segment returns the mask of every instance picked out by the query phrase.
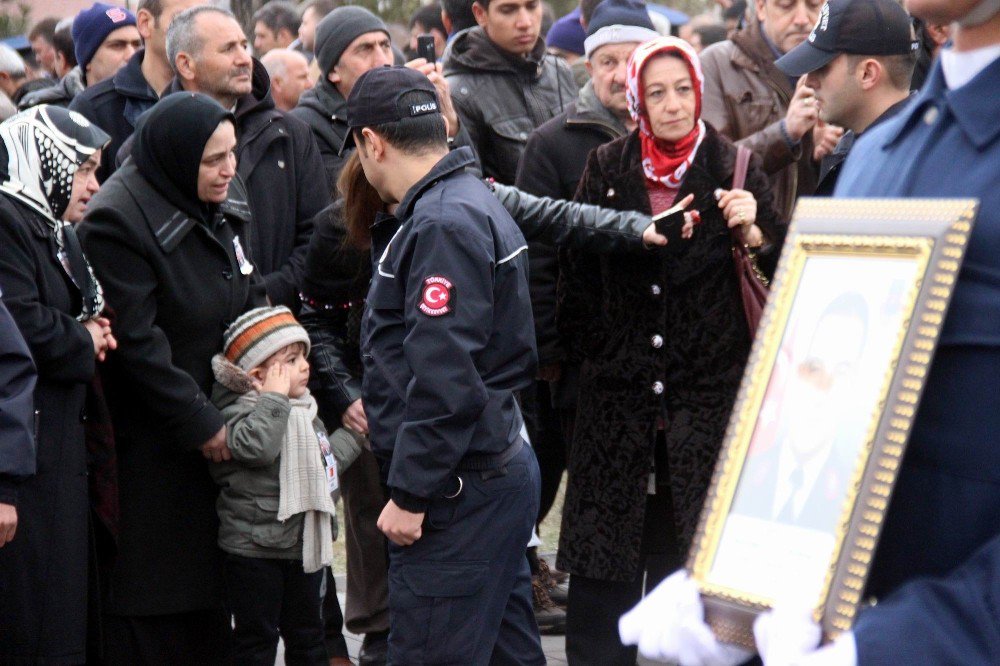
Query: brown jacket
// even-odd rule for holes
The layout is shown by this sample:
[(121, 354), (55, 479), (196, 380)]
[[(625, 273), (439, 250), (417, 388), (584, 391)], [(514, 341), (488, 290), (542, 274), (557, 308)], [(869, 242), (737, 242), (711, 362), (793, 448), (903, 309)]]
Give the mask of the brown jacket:
[(813, 195), (817, 181), (817, 168), (812, 159), (813, 148), (812, 135), (808, 132), (794, 150), (790, 148), (781, 131), (781, 121), (785, 116), (794, 91), (787, 76), (774, 66), (774, 54), (768, 45), (757, 21), (752, 21), (747, 27), (734, 35), (731, 40), (713, 45), (700, 54), (705, 81), (702, 117), (722, 134), (748, 147), (760, 156), (771, 183), (775, 207), (782, 223), (790, 220), (796, 197)]

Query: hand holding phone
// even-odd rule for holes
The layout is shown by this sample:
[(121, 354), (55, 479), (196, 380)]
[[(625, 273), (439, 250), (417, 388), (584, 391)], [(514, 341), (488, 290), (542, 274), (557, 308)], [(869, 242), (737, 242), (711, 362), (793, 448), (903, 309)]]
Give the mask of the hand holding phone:
[(694, 195), (690, 194), (672, 207), (652, 218), (656, 231), (667, 239), (667, 247), (672, 250), (678, 250), (681, 246), (680, 241), (690, 237), (690, 230), (685, 235), (685, 229), (690, 221), (692, 231), (694, 226), (700, 222), (700, 217), (695, 210), (686, 214), (685, 209), (694, 201)]
[(423, 58), (429, 63), (434, 64), (436, 61), (436, 48), (433, 34), (424, 34), (417, 36), (417, 58)]

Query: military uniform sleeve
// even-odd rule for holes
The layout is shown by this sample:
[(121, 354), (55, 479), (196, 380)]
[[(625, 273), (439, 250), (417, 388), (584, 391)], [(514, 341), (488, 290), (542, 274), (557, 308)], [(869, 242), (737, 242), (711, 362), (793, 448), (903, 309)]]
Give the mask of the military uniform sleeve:
[[(423, 511), (429, 499), (439, 493), (469, 448), (476, 423), (488, 401), (488, 393), (476, 363), (476, 358), (488, 343), (493, 321), (493, 252), (482, 235), (470, 233), (468, 222), (454, 219), (455, 211), (441, 211), (439, 219), (415, 225), (408, 254), (401, 265), (408, 267), (405, 276), (397, 274), (397, 279), (405, 279), (404, 312), (406, 333), (403, 344), (404, 355), (414, 375), (406, 390), (404, 415), (396, 440), (388, 481), (394, 502), (408, 511)], [(447, 301), (443, 308), (435, 308), (443, 299), (447, 291)]]
[(996, 663), (1000, 650), (1000, 534), (947, 577), (918, 579), (904, 586), (875, 606), (862, 612), (854, 629), (859, 665), (898, 663), (959, 664), (977, 664)]

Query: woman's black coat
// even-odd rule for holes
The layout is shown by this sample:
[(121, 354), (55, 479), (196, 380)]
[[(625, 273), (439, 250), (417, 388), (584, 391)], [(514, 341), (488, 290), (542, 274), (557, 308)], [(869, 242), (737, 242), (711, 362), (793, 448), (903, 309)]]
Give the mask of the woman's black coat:
[(83, 418), (87, 385), (95, 373), (94, 345), (90, 334), (74, 316), (81, 311), (81, 294), (60, 264), (51, 224), (25, 205), (0, 194), (0, 289), (3, 300), (29, 346), (39, 373), (34, 395), (35, 409), (36, 473), (19, 484), (19, 522), (15, 539), (0, 550), (0, 664), (10, 661), (82, 663), (85, 659), (87, 595), (88, 517), (88, 488)]
[[(658, 469), (657, 484), (672, 494), (674, 526), (684, 550), (690, 543), (749, 352), (751, 342), (740, 301), (729, 232), (713, 196), (715, 188), (731, 186), (737, 148), (710, 127), (677, 196), (678, 201), (693, 192), (696, 197), (691, 209), (700, 210), (703, 222), (680, 250), (654, 250), (642, 256), (601, 256), (572, 252), (565, 254), (557, 323), (569, 349), (582, 358), (578, 412), (568, 467), (568, 484), (559, 549), (559, 569), (592, 578), (631, 582), (638, 571), (649, 475), (652, 465), (658, 418), (663, 416), (669, 470)], [(577, 200), (614, 208), (650, 211), (637, 131), (592, 151), (577, 194)], [(775, 219), (766, 176), (754, 157), (744, 186), (758, 199), (757, 222), (768, 238), (774, 238)]]
[(162, 196), (129, 161), (115, 172), (89, 204), (87, 217), (80, 225), (80, 238), (104, 290), (105, 300), (117, 315), (114, 329), (120, 348), (109, 355), (106, 390), (116, 436), (119, 476), (120, 520), (117, 557), (111, 574), (109, 611), (121, 615), (161, 615), (221, 607), (222, 601), (221, 558), (217, 542), (216, 489), (199, 448), (224, 425), (222, 417), (208, 399), (212, 384), (211, 357), (222, 349), (223, 333), (234, 319), (249, 308), (265, 304), (263, 283), (256, 267), (250, 275), (241, 274), (235, 238), (248, 256), (247, 232), (252, 224), (245, 189), (238, 177), (231, 182), (228, 198), (210, 223), (193, 220)]

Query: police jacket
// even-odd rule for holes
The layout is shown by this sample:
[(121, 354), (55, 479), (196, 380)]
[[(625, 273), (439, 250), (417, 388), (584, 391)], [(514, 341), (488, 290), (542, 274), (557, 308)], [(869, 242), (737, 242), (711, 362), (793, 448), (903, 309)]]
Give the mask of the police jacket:
[(393, 500), (405, 510), (423, 512), (429, 499), (444, 493), (459, 462), (467, 456), (501, 453), (517, 441), (522, 424), (514, 393), (530, 385), (536, 369), (534, 334), (527, 283), (526, 241), (505, 209), (479, 180), (463, 171), (474, 160), (471, 150), (463, 147), (446, 155), (403, 198), (393, 218), (383, 218), (373, 228), (373, 257), (376, 263), (362, 327), (363, 393), (373, 452), (381, 459)]
[(77, 95), (69, 105), (70, 109), (78, 112), (110, 135), (112, 139), (102, 152), (101, 167), (98, 176), (102, 183), (116, 170), (115, 157), (121, 147), (134, 131), (138, 117), (158, 101), (158, 94), (149, 86), (141, 69), (145, 52), (143, 48), (134, 54), (125, 65), (114, 76), (85, 89)]
[(977, 197), (980, 201), (979, 213), (943, 327), (871, 571), (867, 592), (880, 598), (880, 604), (860, 614), (855, 630), (859, 664), (906, 663), (996, 663), (1000, 648), (997, 587), (999, 559), (995, 538), (1000, 530), (1000, 446), (996, 445), (1000, 424), (997, 396), (1000, 392), (1000, 170), (1000, 96), (1000, 59), (996, 59), (967, 84), (951, 91), (946, 85), (939, 59), (923, 88), (895, 118), (870, 131), (855, 145), (839, 179), (836, 197)]
[(534, 129), (561, 112), (576, 98), (577, 90), (571, 71), (560, 58), (546, 55), (544, 40), (540, 39), (527, 59), (502, 52), (478, 26), (457, 35), (444, 56), (444, 73), (449, 82), (451, 95), (463, 128), (468, 131), (473, 146), (481, 161), (483, 175), (506, 184), (514, 184), (517, 167), (529, 135)]

